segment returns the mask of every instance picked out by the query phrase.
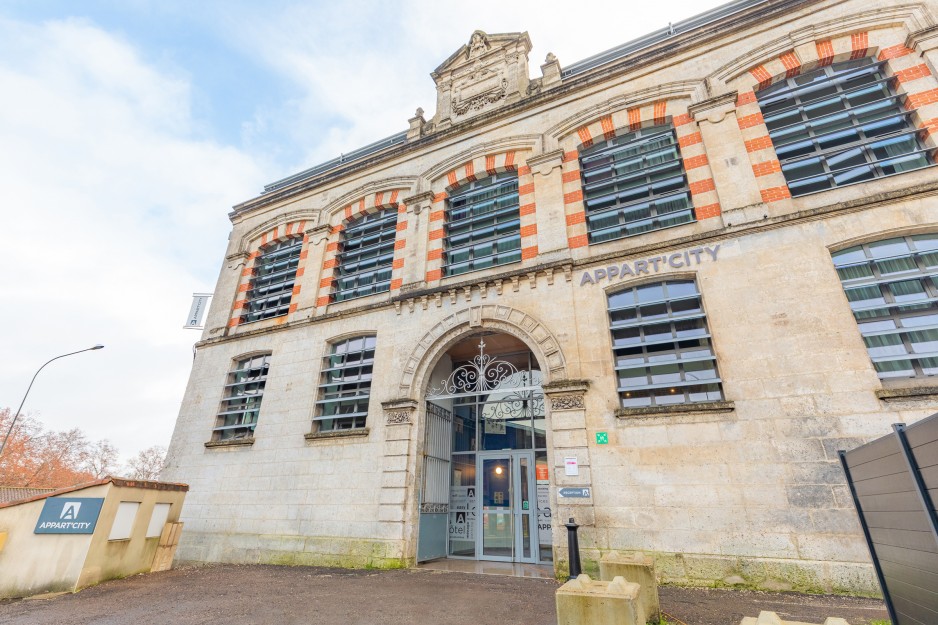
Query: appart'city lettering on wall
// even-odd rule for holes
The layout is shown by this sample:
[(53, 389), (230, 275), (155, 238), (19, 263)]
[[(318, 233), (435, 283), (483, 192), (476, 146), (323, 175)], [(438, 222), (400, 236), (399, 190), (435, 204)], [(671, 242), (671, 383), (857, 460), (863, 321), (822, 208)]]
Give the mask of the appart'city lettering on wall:
[(581, 287), (587, 284), (597, 284), (604, 280), (612, 281), (617, 277), (621, 280), (627, 277), (635, 277), (643, 275), (652, 275), (667, 267), (678, 269), (699, 265), (704, 260), (717, 261), (720, 244), (711, 247), (706, 246), (685, 251), (653, 257), (591, 270), (584, 271), (580, 283)]

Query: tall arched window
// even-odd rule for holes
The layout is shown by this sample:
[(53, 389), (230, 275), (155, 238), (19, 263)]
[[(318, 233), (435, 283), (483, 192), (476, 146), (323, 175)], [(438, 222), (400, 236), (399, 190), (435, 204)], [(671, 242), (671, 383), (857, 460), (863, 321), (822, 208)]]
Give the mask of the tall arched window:
[(694, 280), (675, 280), (638, 286), (608, 295), (608, 306), (617, 384), (621, 407), (627, 408), (722, 400), (723, 396), (715, 355), (699, 291)]
[(448, 198), (444, 236), (444, 275), (450, 276), (514, 262), (521, 261), (521, 245), (518, 179), (516, 172), (505, 172), (468, 183), (454, 190)]
[(883, 63), (866, 58), (834, 64), (788, 79), (757, 92), (758, 101), (791, 195), (796, 196), (918, 169), (932, 164), (932, 159), (911, 120), (912, 111), (905, 109), (903, 96), (895, 94), (896, 79), (885, 76)]
[(673, 125), (667, 124), (625, 133), (583, 151), (580, 156), (580, 165), (589, 242), (598, 243), (695, 221), (693, 206)]
[(285, 315), (289, 312), (303, 241), (303, 237), (292, 237), (287, 239), (269, 244), (260, 249), (260, 255), (256, 258), (241, 322), (245, 323)]
[(320, 378), (320, 397), (317, 403), (317, 413), (314, 419), (317, 423), (319, 432), (365, 428), (368, 409), (376, 343), (376, 336), (359, 336), (334, 342), (330, 348), (330, 354), (324, 358)]
[(350, 221), (342, 231), (337, 257), (333, 297), (333, 301), (340, 301), (388, 291), (390, 287), (398, 213), (396, 207), (361, 216)]
[(227, 440), (252, 438), (256, 426), (269, 368), (270, 354), (262, 354), (239, 359), (228, 376), (223, 397), (213, 432), (213, 440)]
[(833, 261), (872, 362), (881, 379), (938, 376), (938, 234), (925, 234), (884, 240), (856, 246), (832, 254)]

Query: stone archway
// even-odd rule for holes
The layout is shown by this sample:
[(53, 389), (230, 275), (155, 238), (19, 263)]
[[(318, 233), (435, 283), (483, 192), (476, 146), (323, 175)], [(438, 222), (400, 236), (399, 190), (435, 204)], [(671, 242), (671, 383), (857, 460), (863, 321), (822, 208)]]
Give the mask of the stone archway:
[[(483, 332), (499, 332), (511, 335), (526, 345), (540, 365), (544, 394), (547, 400), (546, 417), (548, 424), (552, 421), (551, 413), (562, 411), (565, 418), (558, 424), (548, 425), (548, 446), (555, 452), (578, 455), (583, 468), (589, 468), (589, 454), (585, 444), (585, 395), (589, 386), (587, 381), (569, 379), (566, 359), (556, 336), (534, 316), (512, 307), (495, 304), (484, 304), (469, 307), (442, 318), (419, 341), (405, 362), (401, 374), (398, 399), (383, 403), (386, 432), (385, 466), (381, 486), (388, 492), (382, 495), (381, 520), (394, 525), (402, 538), (402, 554), (407, 561), (414, 562), (417, 548), (419, 503), (416, 496), (421, 475), (418, 458), (422, 452), (425, 419), (424, 396), (434, 368), (441, 357), (467, 336)], [(592, 497), (576, 501), (577, 517), (592, 525)], [(554, 543), (555, 566), (565, 567), (565, 550), (556, 533)], [(587, 471), (583, 478), (566, 478), (565, 484), (591, 487)], [(558, 509), (563, 515), (573, 512), (567, 504)], [(550, 497), (551, 506), (558, 504), (553, 487)]]
[(404, 364), (399, 385), (400, 397), (417, 401), (421, 399), (429, 373), (441, 355), (468, 333), (486, 330), (498, 331), (513, 335), (527, 345), (540, 363), (546, 385), (567, 378), (566, 361), (558, 340), (539, 320), (524, 312), (508, 306), (493, 304), (486, 304), (466, 308), (441, 319), (418, 343)]

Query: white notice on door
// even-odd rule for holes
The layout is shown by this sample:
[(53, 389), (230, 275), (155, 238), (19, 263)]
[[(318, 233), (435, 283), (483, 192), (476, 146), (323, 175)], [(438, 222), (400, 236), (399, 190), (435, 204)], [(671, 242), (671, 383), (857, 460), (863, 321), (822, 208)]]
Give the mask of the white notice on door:
[(578, 468), (578, 459), (575, 457), (564, 457), (565, 471), (565, 475), (570, 476), (575, 476), (579, 475)]
[[(538, 527), (539, 531), (545, 532), (550, 532), (552, 528), (551, 521), (551, 512), (549, 496), (550, 492), (549, 480), (537, 481), (537, 507)], [(541, 543), (550, 543), (549, 535), (542, 535)]]

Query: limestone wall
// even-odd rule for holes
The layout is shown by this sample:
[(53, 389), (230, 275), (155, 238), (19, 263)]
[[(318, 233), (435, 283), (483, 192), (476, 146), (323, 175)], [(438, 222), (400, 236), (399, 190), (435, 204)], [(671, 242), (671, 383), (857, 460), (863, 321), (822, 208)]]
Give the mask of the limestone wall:
[[(900, 6), (853, 1), (775, 2), (758, 14), (642, 53), (631, 64), (556, 83), (440, 131), (412, 119), (413, 140), (343, 174), (260, 196), (235, 208), (232, 235), (176, 426), (164, 479), (189, 483), (179, 560), (397, 566), (414, 562), (424, 395), (428, 372), (450, 344), (476, 331), (508, 331), (528, 343), (546, 374), (554, 520), (576, 516), (588, 572), (604, 553), (640, 551), (655, 555), (664, 581), (875, 593), (872, 571), (835, 453), (884, 434), (894, 421), (913, 422), (938, 409), (934, 378), (904, 382), (933, 389), (906, 400), (877, 398), (891, 386), (877, 379), (831, 261), (830, 252), (861, 242), (938, 230), (935, 168), (930, 168), (796, 198), (789, 197), (753, 93), (761, 82), (832, 61), (869, 56), (885, 60), (930, 147), (938, 107), (927, 94), (938, 93), (934, 2)], [(606, 302), (608, 291), (672, 277), (696, 279), (704, 303), (726, 401), (701, 410), (618, 411)], [(587, 246), (577, 153), (612, 130), (656, 122), (661, 117), (674, 123), (697, 213), (697, 222), (597, 245)], [(522, 262), (449, 278), (440, 275), (439, 235), (447, 191), (487, 171), (518, 171), (524, 230)], [(321, 361), (332, 339), (375, 332), (378, 343), (366, 434), (310, 440)], [(398, 243), (391, 292), (335, 304), (328, 301), (334, 251), (348, 217), (387, 206), (398, 206)], [(257, 249), (273, 238), (304, 235), (303, 257), (289, 315), (242, 325), (239, 307)], [(207, 447), (228, 372), (236, 358), (262, 350), (273, 354), (259, 421), (252, 445)], [(656, 262), (646, 275), (609, 279), (607, 268), (694, 252), (685, 263)], [(582, 500), (557, 500), (559, 486), (589, 486), (592, 496)], [(563, 476), (563, 457), (578, 456), (580, 476)], [(554, 532), (559, 571), (565, 569), (564, 536)], [(608, 444), (596, 444), (596, 432), (608, 433)]]

